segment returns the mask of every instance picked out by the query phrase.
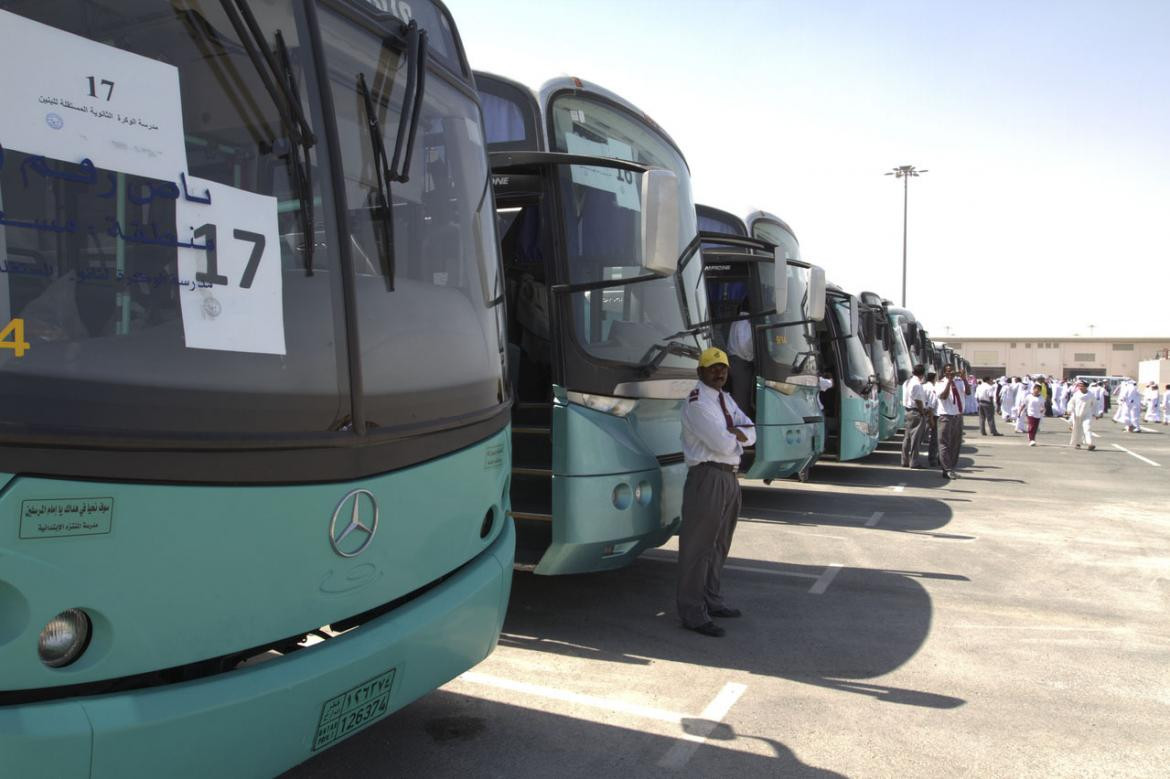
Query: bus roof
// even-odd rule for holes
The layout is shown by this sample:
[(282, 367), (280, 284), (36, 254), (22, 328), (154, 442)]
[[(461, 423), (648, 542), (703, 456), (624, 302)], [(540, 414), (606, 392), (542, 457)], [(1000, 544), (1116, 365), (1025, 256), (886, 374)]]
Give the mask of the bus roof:
[(681, 149), (671, 136), (647, 114), (623, 97), (594, 83), (575, 77), (558, 77), (547, 81), (542, 85), (539, 94), (542, 111), (547, 112), (547, 108), (553, 99), (562, 93), (569, 92), (583, 93), (597, 96), (608, 102), (621, 108), (642, 120), (655, 130), (678, 154), (690, 173), (689, 165)]

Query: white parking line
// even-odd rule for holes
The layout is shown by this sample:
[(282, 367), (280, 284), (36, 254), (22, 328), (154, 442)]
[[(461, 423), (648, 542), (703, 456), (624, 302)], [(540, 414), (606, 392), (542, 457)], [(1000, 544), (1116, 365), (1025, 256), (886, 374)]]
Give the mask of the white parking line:
[(683, 734), (658, 762), (659, 767), (678, 769), (684, 768), (693, 755), (715, 730), (733, 706), (747, 689), (746, 685), (729, 681), (698, 718), (701, 722), (692, 724), (692, 732)]
[[(743, 572), (763, 574), (786, 577), (818, 579), (822, 574), (815, 574), (783, 571), (760, 567), (744, 565), (726, 564), (723, 569)], [(641, 558), (666, 562), (677, 562), (677, 554), (670, 554), (668, 549), (659, 551), (643, 553)]]
[(837, 574), (843, 566), (840, 564), (830, 564), (820, 576), (809, 591), (810, 594), (820, 595), (824, 593), (828, 588)]
[(630, 715), (642, 718), (672, 723), (681, 724), (686, 715), (675, 712), (643, 706), (625, 701), (601, 698), (549, 687), (492, 676), (474, 671), (469, 671), (462, 674), (458, 679), (471, 683), (586, 707)]
[(1161, 467), (1158, 463), (1133, 452), (1118, 444), (1114, 443), (1113, 446), (1118, 449), (1154, 467)]
[(900, 483), (889, 488), (897, 493), (903, 492), (906, 486), (906, 483)]
[(638, 705), (630, 702), (587, 695), (550, 687), (512, 680), (472, 671), (468, 671), (457, 677), (458, 681), (614, 713), (674, 724), (683, 732), (658, 762), (659, 767), (682, 769), (701, 746), (705, 743), (747, 689), (745, 684), (728, 682), (698, 716)]
[(880, 521), (884, 517), (884, 512), (879, 511), (875, 511), (868, 520), (865, 524), (866, 527), (875, 527)]
[(736, 565), (725, 565), (724, 569), (744, 572), (764, 574), (796, 578), (805, 578), (816, 579), (820, 578), (821, 574), (813, 574), (796, 572), (778, 571), (759, 567)]

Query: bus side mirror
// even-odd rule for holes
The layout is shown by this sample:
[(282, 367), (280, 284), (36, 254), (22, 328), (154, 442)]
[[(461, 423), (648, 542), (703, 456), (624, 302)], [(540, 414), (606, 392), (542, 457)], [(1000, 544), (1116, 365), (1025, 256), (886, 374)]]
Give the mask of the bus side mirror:
[(778, 256), (773, 264), (773, 269), (774, 277), (773, 282), (776, 314), (781, 314), (785, 313), (788, 297), (788, 265), (784, 260), (783, 256)]
[(813, 264), (810, 268), (808, 293), (809, 297), (809, 319), (819, 322), (824, 320), (826, 307), (826, 280), (824, 268)]
[(642, 176), (641, 189), (642, 200), (641, 221), (643, 244), (642, 265), (651, 272), (670, 276), (676, 272), (681, 251), (679, 232), (679, 184), (674, 172), (662, 169), (651, 169)]

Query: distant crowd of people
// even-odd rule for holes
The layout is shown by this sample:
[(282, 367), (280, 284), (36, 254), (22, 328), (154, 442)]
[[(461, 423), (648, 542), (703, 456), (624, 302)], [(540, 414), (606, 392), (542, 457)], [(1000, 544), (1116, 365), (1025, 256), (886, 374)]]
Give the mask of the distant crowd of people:
[(1060, 380), (1041, 375), (975, 379), (964, 372), (956, 376), (951, 366), (945, 366), (942, 378), (917, 364), (910, 379), (902, 387), (902, 401), (907, 413), (901, 460), (902, 467), (921, 468), (920, 453), (925, 444), (928, 467), (941, 469), (944, 478), (957, 479), (955, 469), (962, 437), (962, 414), (979, 414), (981, 435), (1002, 436), (996, 425), (997, 417), (1027, 436), (1029, 446), (1035, 446), (1041, 420), (1047, 417), (1066, 417), (1071, 428), (1070, 446), (1094, 450), (1092, 422), (1101, 418), (1115, 405), (1114, 421), (1124, 426), (1126, 432), (1141, 433), (1141, 423), (1170, 425), (1170, 383), (1161, 391), (1156, 382), (1149, 382), (1143, 390), (1132, 378), (1121, 382), (1112, 397), (1104, 381)]

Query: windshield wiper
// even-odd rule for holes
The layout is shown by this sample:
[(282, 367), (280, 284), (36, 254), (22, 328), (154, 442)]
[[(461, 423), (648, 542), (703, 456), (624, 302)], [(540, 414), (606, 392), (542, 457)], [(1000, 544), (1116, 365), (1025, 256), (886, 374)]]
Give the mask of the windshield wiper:
[(379, 231), (381, 247), (382, 264), (388, 291), (395, 291), (395, 259), (393, 245), (393, 220), (389, 182), (393, 175), (388, 163), (380, 123), (378, 119), (373, 99), (370, 93), (363, 72), (357, 75), (357, 90), (362, 98), (367, 117), (367, 126), (372, 152), (377, 185), (375, 211), (375, 216), (380, 215), (384, 227)]
[[(399, 124), (393, 159), (389, 168), (391, 181), (404, 182), (409, 181), (409, 168), (421, 115), (422, 103), (425, 90), (426, 60), (428, 47), (426, 31), (420, 28), (413, 19), (406, 27), (407, 51), (407, 82), (404, 97), (403, 115)], [(406, 112), (408, 99), (410, 101), (409, 120)]]
[[(266, 40), (262, 30), (246, 0), (221, 0), (221, 4), (263, 84), (279, 113), (282, 125), (291, 137), (275, 143), (272, 152), (287, 159), (292, 170), (292, 177), (300, 203), (300, 211), (306, 238), (306, 269), (308, 276), (313, 274), (313, 248), (315, 244), (315, 229), (312, 221), (312, 195), (309, 168), (309, 149), (317, 143), (297, 97), (296, 86), (286, 49), (280, 31), (276, 33), (278, 45), (281, 51), (282, 61), (278, 63)], [(291, 148), (278, 148), (284, 144), (301, 147), (295, 154)]]
[[(313, 191), (311, 180), (311, 161), (308, 153), (312, 143), (304, 144), (303, 137), (300, 147), (300, 156), (290, 157), (295, 189), (298, 195), (300, 217), (305, 229), (305, 267), (307, 275), (313, 276), (313, 262), (316, 239)], [(282, 33), (278, 30), (275, 35), (282, 68), (286, 77), (289, 93), (295, 96), (298, 91), (288, 52)], [(299, 102), (293, 101), (299, 111)], [(312, 139), (311, 131), (308, 136)]]
[(654, 372), (668, 355), (688, 357), (698, 360), (701, 353), (697, 347), (691, 346), (678, 341), (671, 340), (665, 344), (653, 344), (639, 362), (639, 366), (644, 375), (649, 375)]

